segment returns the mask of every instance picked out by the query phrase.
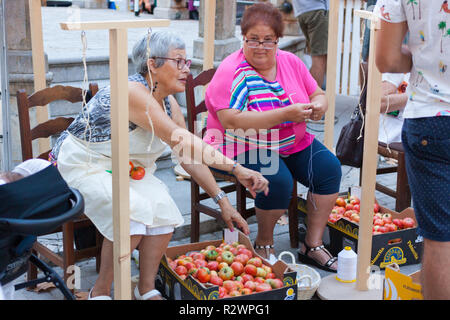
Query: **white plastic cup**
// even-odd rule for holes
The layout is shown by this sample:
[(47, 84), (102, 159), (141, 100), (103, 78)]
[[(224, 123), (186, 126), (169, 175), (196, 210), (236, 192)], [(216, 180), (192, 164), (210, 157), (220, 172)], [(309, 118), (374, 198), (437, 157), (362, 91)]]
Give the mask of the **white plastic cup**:
[(351, 283), (356, 281), (357, 266), (357, 254), (350, 248), (352, 247), (346, 246), (338, 255), (338, 263), (337, 274), (336, 279), (341, 282), (347, 283)]

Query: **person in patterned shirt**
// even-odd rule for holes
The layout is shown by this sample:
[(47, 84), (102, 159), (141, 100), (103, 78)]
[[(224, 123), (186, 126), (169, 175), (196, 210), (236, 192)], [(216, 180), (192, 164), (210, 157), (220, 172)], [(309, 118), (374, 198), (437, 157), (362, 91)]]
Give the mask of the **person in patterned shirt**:
[[(402, 131), (402, 141), (405, 151), (407, 173), (413, 200), (414, 209), (418, 224), (418, 234), (424, 238), (424, 249), (422, 261), (422, 279), (423, 295), (425, 299), (450, 299), (450, 275), (448, 271), (450, 256), (450, 101), (450, 76), (446, 69), (450, 61), (450, 14), (443, 6), (443, 0), (378, 0), (375, 11), (381, 20), (380, 28), (377, 32), (376, 64), (381, 72), (404, 73), (411, 72), (407, 93), (409, 98), (403, 114), (405, 119)], [(402, 41), (409, 30), (409, 39), (407, 47), (402, 45)]]

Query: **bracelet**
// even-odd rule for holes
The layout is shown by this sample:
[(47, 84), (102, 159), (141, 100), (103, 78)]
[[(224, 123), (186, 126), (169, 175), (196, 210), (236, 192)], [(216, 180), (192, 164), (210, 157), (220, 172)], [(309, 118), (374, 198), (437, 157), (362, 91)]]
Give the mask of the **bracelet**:
[(220, 200), (225, 197), (227, 197), (226, 193), (222, 190), (216, 195), (216, 196), (212, 198), (215, 203), (218, 204), (219, 200)]
[(228, 173), (230, 174), (234, 174), (234, 171), (237, 166), (238, 166), (238, 162), (236, 161), (234, 161), (234, 164), (230, 172)]

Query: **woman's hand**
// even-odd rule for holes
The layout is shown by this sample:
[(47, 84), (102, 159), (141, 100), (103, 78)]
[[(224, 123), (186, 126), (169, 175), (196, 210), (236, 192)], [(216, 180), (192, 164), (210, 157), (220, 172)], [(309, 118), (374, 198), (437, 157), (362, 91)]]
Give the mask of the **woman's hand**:
[(236, 210), (230, 203), (227, 197), (219, 200), (219, 205), (221, 210), (221, 214), (222, 218), (227, 226), (231, 231), (234, 231), (234, 223), (236, 223), (237, 227), (240, 228), (245, 235), (249, 235), (250, 233), (249, 227), (246, 221)]
[(233, 171), (234, 174), (241, 184), (247, 188), (248, 188), (253, 197), (255, 197), (257, 193), (262, 192), (266, 195), (268, 195), (269, 189), (268, 184), (269, 184), (268, 180), (264, 178), (262, 174), (256, 171), (246, 168), (238, 163), (236, 167)]
[(321, 120), (324, 115), (326, 112), (326, 110), (322, 104), (314, 104), (311, 110), (312, 110), (312, 112), (310, 116), (310, 119), (316, 121)]
[(309, 119), (313, 111), (313, 109), (312, 111), (313, 105), (310, 103), (305, 104), (301, 103), (296, 103), (286, 107), (285, 109), (287, 113), (285, 119), (286, 121), (290, 121), (298, 123), (305, 122), (307, 118), (308, 119)]

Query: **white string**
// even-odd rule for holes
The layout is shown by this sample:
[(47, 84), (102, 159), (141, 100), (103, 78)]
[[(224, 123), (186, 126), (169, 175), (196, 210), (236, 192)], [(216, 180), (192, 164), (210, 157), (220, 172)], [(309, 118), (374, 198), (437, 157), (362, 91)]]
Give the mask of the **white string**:
[[(92, 160), (92, 155), (90, 151), (90, 144), (92, 136), (92, 129), (90, 125), (90, 114), (86, 107), (87, 102), (86, 101), (87, 92), (88, 88), (88, 76), (86, 59), (87, 45), (87, 38), (84, 29), (81, 33), (82, 51), (82, 60), (83, 64), (84, 72), (82, 87), (82, 111), (81, 111), (84, 122), (85, 120), (86, 126), (84, 132), (84, 140), (87, 141), (88, 157), (88, 168), (90, 167)], [(87, 132), (89, 132), (89, 139), (86, 138)]]
[[(311, 195), (311, 202), (313, 206), (314, 210), (317, 210), (316, 201), (315, 203), (314, 194), (314, 185), (313, 181), (314, 177), (313, 170), (313, 156), (316, 154), (313, 154), (313, 148), (312, 144), (314, 139), (313, 139), (312, 135), (309, 135), (310, 143), (309, 148), (310, 146), (310, 157), (308, 163), (308, 171), (307, 175), (308, 175), (309, 184), (308, 188)], [(296, 94), (297, 93), (293, 93), (289, 94), (289, 99), (292, 105), (293, 103), (291, 96)], [(323, 150), (316, 152), (318, 153), (325, 150)], [(305, 122), (306, 124), (306, 120), (305, 118)]]
[(387, 106), (385, 111), (383, 115), (382, 116), (382, 124), (383, 128), (386, 138), (387, 149), (390, 154), (391, 152), (389, 140), (389, 136), (385, 125), (385, 120), (388, 115), (386, 114), (389, 112), (390, 102), (389, 94), (385, 97), (387, 97)]
[[(148, 74), (150, 82), (150, 94), (153, 95), (154, 86), (149, 64), (148, 65), (148, 61), (150, 58), (151, 51), (150, 48), (150, 41), (152, 29), (150, 28), (149, 27), (147, 34), (146, 45), (147, 43), (147, 55), (146, 53), (147, 64)], [(152, 144), (153, 144), (154, 136), (154, 126), (151, 118), (149, 112), (149, 107), (150, 103), (149, 101), (146, 105), (146, 113), (145, 111), (149, 124), (150, 124), (151, 132), (152, 135), (150, 143), (147, 148), (147, 151), (150, 152)]]
[[(360, 130), (360, 134), (358, 138), (356, 139), (358, 140), (363, 137), (363, 133), (365, 121), (365, 115), (363, 111), (361, 106), (361, 102), (359, 101), (358, 105), (359, 109), (362, 119), (362, 125)], [(362, 71), (363, 79), (363, 86), (361, 89), (359, 96), (361, 97), (362, 93), (363, 92), (366, 85), (366, 75), (363, 67), (361, 63), (360, 66), (360, 67)], [(366, 101), (367, 99), (367, 94), (366, 96)]]

